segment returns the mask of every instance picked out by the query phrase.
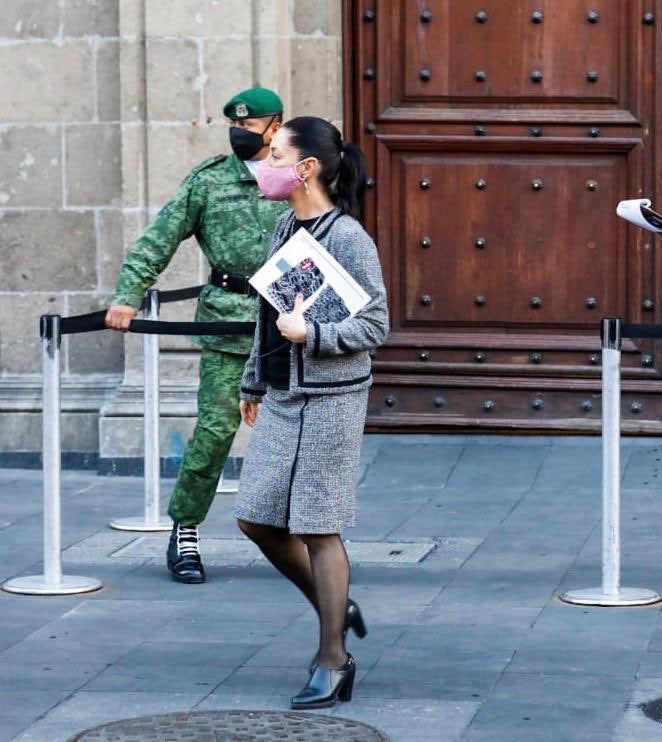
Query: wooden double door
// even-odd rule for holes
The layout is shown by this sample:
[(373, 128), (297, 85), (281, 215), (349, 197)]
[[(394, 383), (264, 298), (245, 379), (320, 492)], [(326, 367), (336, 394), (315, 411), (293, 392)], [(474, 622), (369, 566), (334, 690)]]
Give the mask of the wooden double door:
[[(626, 224), (614, 214), (619, 199), (661, 195), (659, 158), (662, 103), (659, 96), (662, 0), (344, 0), (344, 76), (346, 135), (363, 147), (369, 163), (368, 227), (379, 245), (390, 299), (392, 331), (388, 344), (377, 352), (368, 425), (379, 428), (470, 428), (552, 430), (595, 430), (600, 424), (600, 318), (615, 315), (633, 322), (660, 322), (660, 249), (651, 235)], [(623, 356), (623, 428), (635, 432), (662, 430), (662, 356), (656, 343), (626, 341)]]

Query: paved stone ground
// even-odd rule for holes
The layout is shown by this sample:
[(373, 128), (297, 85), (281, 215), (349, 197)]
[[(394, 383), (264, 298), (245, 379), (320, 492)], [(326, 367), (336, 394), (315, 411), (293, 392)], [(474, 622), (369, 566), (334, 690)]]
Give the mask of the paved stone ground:
[[(331, 712), (377, 726), (395, 742), (605, 742), (647, 742), (662, 739), (662, 726), (645, 718), (637, 705), (662, 695), (662, 627), (660, 608), (596, 609), (565, 606), (555, 598), (560, 590), (600, 584), (600, 448), (598, 439), (518, 437), (369, 436), (365, 439), (358, 528), (347, 533), (354, 558), (352, 595), (361, 605), (371, 631), (365, 641), (350, 641), (360, 669), (353, 701)], [(219, 496), (204, 531), (209, 553), (209, 583), (198, 587), (172, 583), (158, 558), (165, 536), (118, 533), (105, 528), (111, 518), (140, 513), (141, 480), (126, 478), (105, 478), (82, 472), (63, 473), (63, 535), (65, 571), (102, 578), (104, 590), (84, 596), (39, 598), (0, 593), (0, 740), (58, 742), (87, 727), (127, 717), (189, 710), (284, 709), (305, 680), (305, 666), (314, 650), (316, 623), (303, 598), (240, 540), (231, 516), (232, 496)], [(623, 584), (662, 590), (662, 446), (654, 439), (635, 439), (623, 444), (624, 559)], [(41, 571), (41, 484), (39, 472), (0, 470), (0, 579)], [(408, 542), (424, 559), (406, 563)]]

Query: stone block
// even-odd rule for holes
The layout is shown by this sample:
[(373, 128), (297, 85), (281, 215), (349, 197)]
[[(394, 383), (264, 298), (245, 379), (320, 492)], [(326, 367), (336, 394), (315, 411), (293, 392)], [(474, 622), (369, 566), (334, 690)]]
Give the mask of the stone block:
[(198, 370), (199, 366), (199, 354), (196, 352), (176, 352), (162, 352), (160, 362), (160, 376), (162, 384), (184, 384), (186, 385), (197, 384), (199, 374)]
[[(67, 368), (69, 374), (121, 374), (123, 370), (123, 333), (108, 330), (103, 332), (97, 332), (66, 336)], [(72, 316), (100, 310), (109, 305), (110, 295), (71, 295), (67, 299), (67, 314)]]
[(27, 38), (31, 37), (46, 38), (52, 38), (58, 34), (60, 22), (60, 8), (57, 2), (45, 3), (41, 0), (3, 0), (0, 16), (0, 38)]
[(0, 46), (0, 88), (3, 92), (0, 98), (0, 120), (7, 122), (36, 121), (40, 122), (63, 121), (89, 121), (94, 113), (94, 80), (91, 48), (86, 41), (72, 41), (58, 44), (44, 43)]
[(3, 290), (22, 292), (29, 291), (89, 290), (96, 287), (96, 242), (94, 212), (53, 211), (10, 212), (0, 213), (0, 242), (3, 246), (0, 269)]
[(142, 233), (149, 222), (151, 216), (146, 214), (144, 210), (134, 210), (130, 211), (126, 210), (122, 212), (123, 254), (126, 255), (132, 244)]
[(107, 293), (113, 292), (124, 254), (123, 244), (123, 217), (120, 210), (103, 210), (98, 212), (98, 234), (99, 240), (97, 248), (99, 255), (99, 265), (98, 286), (101, 291)]
[(119, 0), (64, 0), (63, 15), (63, 34), (68, 37), (95, 36), (107, 36), (116, 37), (119, 33)]
[(253, 0), (255, 25), (253, 29), (253, 36), (276, 36), (287, 37), (291, 36), (290, 21), (291, 17), (290, 0)]
[(141, 41), (122, 39), (120, 47), (119, 71), (120, 81), (121, 118), (123, 122), (144, 120), (146, 108), (145, 91), (145, 50)]
[(97, 51), (97, 86), (98, 116), (101, 121), (119, 121), (121, 116), (120, 83), (120, 52), (119, 40), (104, 40), (99, 43)]
[(148, 140), (149, 180), (149, 204), (159, 208), (171, 198), (181, 182), (195, 165), (207, 158), (216, 154), (229, 151), (227, 140), (227, 125), (217, 122), (210, 126), (195, 127), (188, 125), (172, 126), (152, 125), (149, 130)]
[(255, 39), (255, 79), (257, 84), (275, 90), (280, 96), (283, 102), (285, 119), (289, 118), (292, 109), (291, 102), (291, 91), (292, 71), (290, 58), (292, 41), (290, 37), (280, 36), (261, 38)]
[(316, 115), (330, 120), (342, 118), (342, 104), (341, 53), (339, 40), (334, 38), (311, 38), (307, 39), (297, 39), (292, 42), (292, 108), (291, 115)]
[(150, 39), (147, 44), (147, 108), (149, 119), (153, 121), (188, 121), (197, 120), (200, 114), (200, 94), (204, 84), (199, 64), (198, 46), (195, 41), (182, 39), (172, 40)]
[(140, 124), (122, 124), (121, 129), (121, 169), (122, 203), (125, 207), (135, 207), (143, 204), (145, 197), (144, 193), (146, 176), (145, 167), (145, 126)]
[(188, 36), (199, 37), (210, 36), (247, 35), (251, 33), (251, 3), (244, 0), (146, 0), (146, 32), (149, 37), (159, 37)]
[[(143, 417), (100, 417), (99, 422), (99, 449), (101, 458), (117, 458), (143, 456), (144, 452), (143, 429)], [(161, 416), (160, 422), (160, 457), (182, 457), (187, 442), (195, 425), (195, 418)]]
[(341, 30), (341, 0), (295, 0), (293, 18), (295, 31), (299, 34), (320, 34), (328, 36), (340, 36)]
[(28, 451), (39, 451), (42, 446), (42, 417), (40, 413), (19, 412), (15, 413), (2, 415), (2, 425), (0, 425), (0, 450), (5, 452)]
[(58, 207), (62, 204), (61, 173), (61, 129), (56, 126), (25, 126), (15, 127), (0, 128), (0, 150), (2, 161), (0, 172), (0, 206), (5, 208), (26, 206), (47, 207)]
[(98, 414), (94, 413), (68, 413), (64, 412), (61, 416), (61, 439), (63, 451), (98, 451)]
[[(40, 412), (19, 412), (10, 414), (3, 414), (0, 429), (0, 451), (7, 452), (29, 451), (36, 452), (42, 450), (42, 416)], [(72, 413), (62, 412), (61, 417), (61, 443), (63, 451), (96, 451), (98, 447), (98, 415), (94, 413)]]
[[(15, 294), (0, 294), (0, 364), (3, 374), (41, 374), (41, 344), (39, 336), (39, 318), (42, 313), (64, 313), (64, 303), (61, 296), (44, 294), (40, 295), (20, 293)], [(0, 443), (0, 450), (4, 449)]]
[(119, 205), (121, 193), (121, 145), (119, 124), (95, 124), (93, 125), (71, 126), (66, 128), (66, 204), (72, 206)]
[(222, 109), (226, 102), (238, 92), (253, 85), (253, 78), (252, 45), (249, 39), (204, 40), (204, 63), (205, 83), (204, 92), (206, 113), (215, 119), (222, 116)]
[(143, 350), (143, 336), (131, 333), (127, 333), (124, 337), (124, 378), (127, 383), (139, 385), (143, 383), (144, 375)]
[(134, 37), (139, 36), (144, 33), (145, 19), (145, 7), (144, 2), (138, 2), (135, 0), (118, 0), (119, 24), (119, 35), (122, 37)]

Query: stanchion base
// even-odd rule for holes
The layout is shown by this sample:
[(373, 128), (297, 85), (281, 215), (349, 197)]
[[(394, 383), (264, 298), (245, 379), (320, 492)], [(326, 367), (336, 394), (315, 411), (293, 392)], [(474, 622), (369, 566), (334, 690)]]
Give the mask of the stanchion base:
[(99, 580), (82, 576), (63, 575), (57, 584), (46, 582), (45, 575), (36, 575), (11, 579), (2, 585), (3, 590), (10, 593), (33, 595), (68, 595), (95, 591), (101, 588), (102, 584)]
[(661, 600), (660, 596), (654, 591), (640, 588), (627, 588), (623, 587), (617, 594), (605, 594), (601, 588), (568, 591), (559, 596), (562, 601), (571, 604), (590, 606), (603, 606), (607, 607), (628, 606), (640, 606), (653, 604)]
[(218, 485), (216, 490), (216, 494), (235, 494), (239, 492), (238, 482), (228, 481), (230, 482), (225, 482), (221, 481)]
[(171, 531), (173, 523), (170, 518), (162, 518), (155, 522), (146, 521), (144, 517), (130, 517), (128, 518), (122, 518), (114, 520), (109, 523), (109, 527), (117, 530), (139, 532), (154, 532)]

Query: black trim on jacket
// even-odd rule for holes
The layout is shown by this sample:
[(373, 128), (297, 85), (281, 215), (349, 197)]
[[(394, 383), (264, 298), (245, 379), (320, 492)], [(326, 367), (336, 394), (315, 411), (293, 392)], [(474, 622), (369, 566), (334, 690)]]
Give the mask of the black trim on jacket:
[(256, 390), (241, 386), (241, 391), (242, 393), (254, 396), (264, 396), (265, 392), (266, 391), (260, 390)]
[(364, 377), (334, 382), (326, 382), (322, 381), (310, 382), (304, 382), (304, 365), (303, 346), (298, 344), (297, 348), (298, 352), (297, 373), (297, 386), (300, 388), (334, 388), (357, 385), (368, 381), (372, 375), (371, 371)]
[(313, 324), (314, 328), (314, 341), (313, 356), (318, 359), (320, 350), (320, 327), (318, 322), (314, 320)]

